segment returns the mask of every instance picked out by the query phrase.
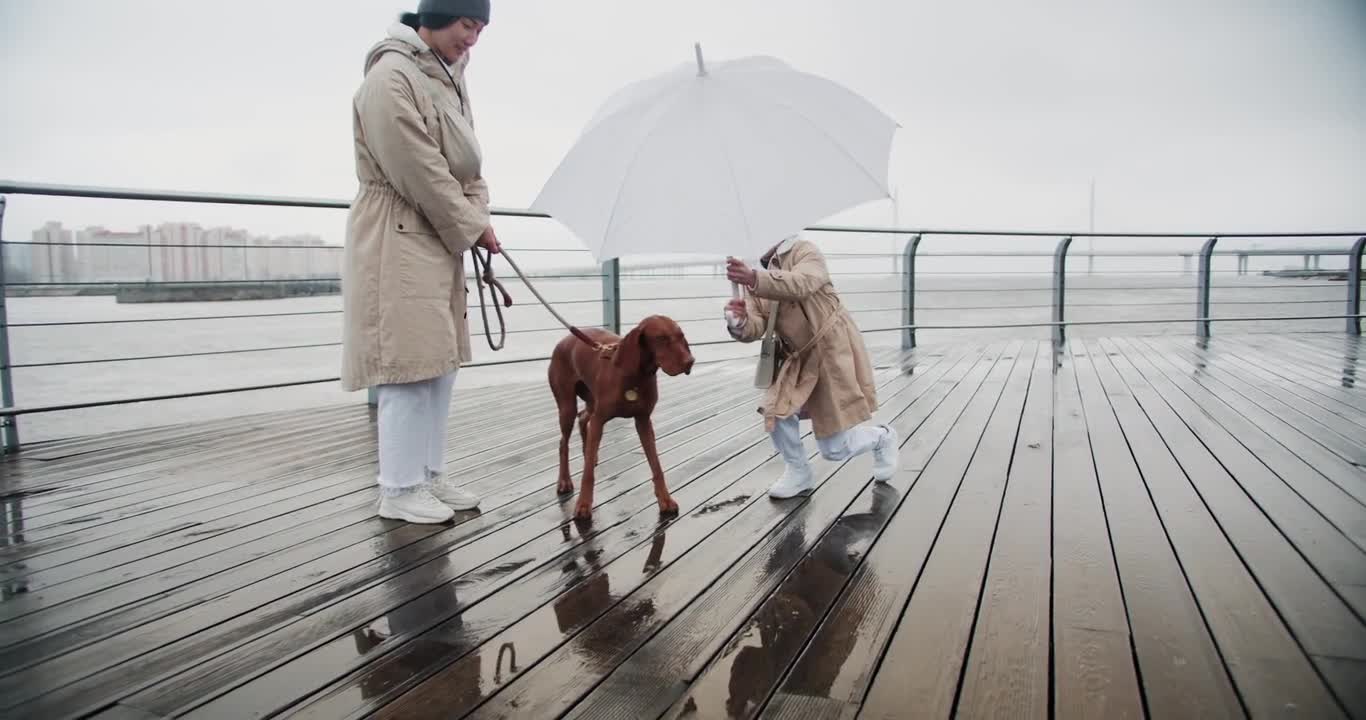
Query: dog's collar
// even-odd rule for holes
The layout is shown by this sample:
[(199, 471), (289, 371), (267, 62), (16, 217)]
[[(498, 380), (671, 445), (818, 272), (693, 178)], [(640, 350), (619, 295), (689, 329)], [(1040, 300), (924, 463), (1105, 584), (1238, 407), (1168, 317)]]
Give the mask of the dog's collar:
[(625, 399), (629, 402), (636, 402), (639, 398), (639, 394), (636, 388), (630, 388), (625, 391), (624, 395)]

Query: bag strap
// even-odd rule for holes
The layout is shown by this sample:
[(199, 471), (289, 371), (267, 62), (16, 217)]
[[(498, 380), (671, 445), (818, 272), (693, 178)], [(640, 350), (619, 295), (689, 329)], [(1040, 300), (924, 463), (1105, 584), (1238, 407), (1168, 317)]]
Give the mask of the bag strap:
[(766, 327), (764, 340), (767, 341), (772, 339), (775, 334), (777, 321), (778, 311), (782, 301), (772, 300), (772, 309), (769, 314)]
[(794, 355), (798, 357), (802, 356), (807, 352), (836, 324), (835, 317), (842, 308), (837, 304), (830, 312), (823, 321), (823, 325), (817, 333), (799, 350)]

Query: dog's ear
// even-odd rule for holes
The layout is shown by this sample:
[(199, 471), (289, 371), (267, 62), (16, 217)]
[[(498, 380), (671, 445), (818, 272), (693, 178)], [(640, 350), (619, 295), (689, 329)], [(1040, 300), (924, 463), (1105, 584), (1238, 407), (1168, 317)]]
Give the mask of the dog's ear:
[(613, 361), (616, 367), (626, 370), (634, 370), (640, 366), (643, 346), (643, 335), (639, 324), (619, 341)]

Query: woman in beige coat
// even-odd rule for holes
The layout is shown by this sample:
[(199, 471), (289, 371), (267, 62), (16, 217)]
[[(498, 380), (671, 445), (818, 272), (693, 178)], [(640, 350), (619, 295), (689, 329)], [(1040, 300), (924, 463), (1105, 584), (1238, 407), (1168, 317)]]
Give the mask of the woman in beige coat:
[(821, 456), (836, 462), (871, 451), (874, 456), (873, 477), (884, 483), (896, 473), (899, 441), (892, 427), (865, 425), (878, 406), (871, 362), (859, 330), (832, 285), (823, 253), (813, 243), (792, 237), (772, 248), (761, 260), (762, 269), (753, 269), (734, 257), (728, 260), (728, 279), (747, 288), (745, 299), (732, 299), (725, 308), (731, 336), (744, 343), (761, 339), (777, 310), (776, 338), (788, 352), (775, 380), (767, 390), (760, 407), (773, 443), (786, 462), (785, 474), (770, 488), (769, 495), (781, 499), (810, 493), (815, 483), (799, 428), (800, 419), (810, 419)]
[(501, 249), (490, 225), (488, 190), (481, 176), (482, 157), (474, 131), (464, 72), (469, 53), (489, 19), (489, 0), (421, 0), (417, 13), (406, 13), (366, 55), (364, 79), (353, 100), (355, 160), (360, 186), (349, 215), (342, 271), (343, 319), (342, 386), (349, 391), (377, 387), (380, 495), (379, 516), (412, 522), (437, 523), (451, 519), (454, 509), (477, 508), (478, 498), (444, 478), (447, 421), (456, 370), (472, 358), (467, 323), (464, 253), (477, 244), (495, 253)]

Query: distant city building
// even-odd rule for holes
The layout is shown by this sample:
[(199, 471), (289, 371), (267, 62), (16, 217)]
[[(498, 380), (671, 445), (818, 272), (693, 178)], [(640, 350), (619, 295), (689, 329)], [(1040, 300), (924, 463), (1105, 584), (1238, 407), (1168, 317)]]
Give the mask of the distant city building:
[(132, 232), (119, 232), (92, 226), (75, 233), (52, 221), (33, 233), (33, 244), (8, 246), (5, 257), (6, 268), (29, 282), (73, 283), (186, 282), (338, 278), (342, 253), (339, 246), (324, 246), (322, 239), (314, 234), (274, 238), (251, 235), (247, 230), (225, 227), (205, 229), (194, 223), (165, 223), (156, 227), (144, 226)]
[[(33, 233), (31, 245), (27, 246), (27, 253), (21, 251), (13, 254), (18, 257), (27, 256), (27, 262), (20, 262), (19, 267), (24, 270), (29, 282), (44, 283), (56, 283), (73, 282), (78, 275), (75, 250), (72, 244), (72, 232), (62, 228), (61, 223), (50, 222)], [(18, 246), (10, 250), (19, 250)]]
[(149, 226), (142, 226), (139, 230), (131, 232), (114, 232), (102, 227), (89, 227), (76, 234), (76, 250), (77, 282), (104, 283), (145, 281), (151, 276), (150, 253), (153, 240), (153, 229)]

